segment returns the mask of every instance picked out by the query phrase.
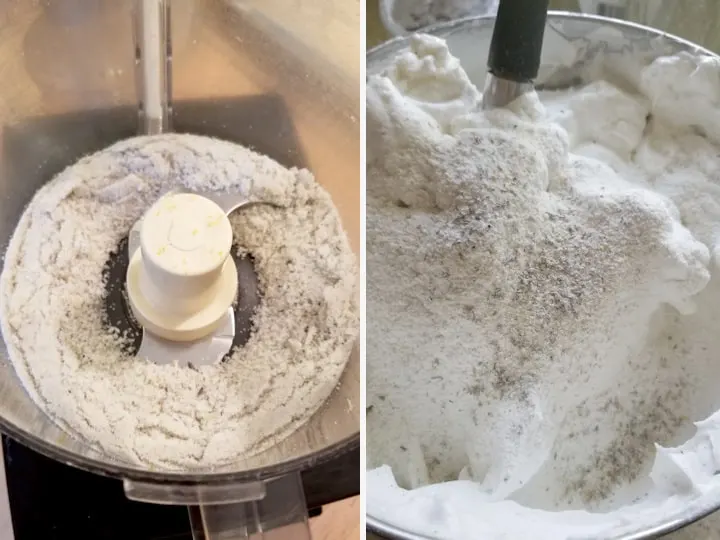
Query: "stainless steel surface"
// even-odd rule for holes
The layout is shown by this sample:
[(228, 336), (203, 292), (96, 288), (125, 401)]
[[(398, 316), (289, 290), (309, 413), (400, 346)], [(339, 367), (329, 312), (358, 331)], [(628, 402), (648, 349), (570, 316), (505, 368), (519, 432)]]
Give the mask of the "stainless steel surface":
[[(552, 66), (542, 71), (537, 83), (550, 88), (560, 88), (580, 83), (588, 73), (596, 54), (626, 51), (631, 48), (651, 58), (664, 54), (685, 51), (714, 55), (710, 51), (690, 42), (655, 29), (628, 22), (596, 16), (551, 11), (548, 16), (543, 49), (543, 64), (547, 67), (552, 64), (553, 52), (563, 47), (576, 46), (582, 53), (571, 67)], [(494, 19), (487, 17), (477, 17), (429, 27), (423, 31), (446, 39), (452, 54), (458, 58), (475, 84), (482, 84), (486, 76), (484, 64), (492, 33)], [(650, 526), (638, 526), (637, 530), (613, 536), (618, 539), (635, 540), (654, 538), (682, 528), (720, 509), (720, 498), (711, 494), (701, 496), (689, 506), (674, 514), (669, 513)], [(387, 66), (398, 53), (408, 48), (408, 38), (398, 37), (367, 52), (367, 75), (378, 73)], [(385, 538), (405, 540), (433, 540), (418, 533), (400, 529), (390, 523), (379, 520), (368, 514), (367, 525), (369, 530)], [(602, 28), (605, 32), (596, 32)]]
[[(294, 3), (291, 11), (283, 0), (179, 0), (172, 2), (172, 50), (173, 125), (176, 130), (215, 136), (248, 145), (288, 166), (307, 166), (332, 195), (354, 250), (359, 251), (360, 160), (359, 113), (359, 10), (355, 2), (317, 0)], [(138, 132), (132, 0), (0, 0), (0, 183), (0, 247), (4, 250), (20, 214), (35, 191), (55, 174), (80, 157)], [(3, 345), (0, 349), (0, 429), (49, 457), (101, 474), (150, 483), (229, 484), (279, 476), (327, 459), (357, 445), (359, 434), (359, 355), (356, 349), (338, 387), (326, 404), (304, 427), (271, 449), (218, 469), (168, 473), (149, 470), (99, 453), (76, 437), (63, 431), (35, 406), (17, 380)]]
[[(396, 0), (367, 0), (368, 5), (372, 2), (377, 2), (379, 14), (383, 25), (387, 32), (392, 36), (401, 36), (406, 35), (411, 32), (420, 30), (418, 25), (411, 28), (403, 27), (400, 23), (395, 20), (395, 8)], [(497, 12), (499, 0), (486, 0), (483, 2), (477, 2), (474, 4), (470, 2), (465, 2), (466, 8), (462, 14), (456, 9), (454, 18), (459, 18), (469, 16), (488, 16), (493, 15)], [(447, 20), (447, 19), (436, 18), (436, 21)], [(440, 7), (440, 12), (447, 8)], [(438, 2), (438, 5), (442, 6), (443, 2)], [(431, 24), (431, 21), (424, 24)]]
[(579, 4), (583, 12), (602, 16), (623, 19), (627, 18), (628, 6), (627, 0), (580, 0)]
[(500, 78), (490, 73), (486, 77), (483, 93), (482, 107), (485, 109), (498, 108), (504, 107), (519, 97), (534, 90), (533, 84), (531, 83), (513, 81)]
[(235, 335), (235, 313), (231, 306), (227, 311), (222, 324), (213, 334), (192, 342), (176, 342), (164, 339), (143, 329), (141, 341), (136, 357), (161, 365), (175, 363), (181, 366), (190, 367), (197, 367), (219, 363), (231, 349)]
[(140, 133), (152, 135), (162, 133), (170, 129), (171, 110), (172, 52), (171, 12), (169, 0), (135, 0), (134, 11), (135, 72), (139, 109)]

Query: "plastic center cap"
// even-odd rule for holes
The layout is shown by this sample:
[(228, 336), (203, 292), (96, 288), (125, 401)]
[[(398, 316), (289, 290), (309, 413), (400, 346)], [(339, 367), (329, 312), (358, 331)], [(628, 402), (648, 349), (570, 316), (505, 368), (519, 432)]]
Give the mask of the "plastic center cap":
[(126, 285), (131, 307), (137, 319), (146, 329), (163, 338), (175, 341), (194, 341), (212, 333), (222, 324), (235, 298), (238, 285), (235, 264), (229, 255), (232, 244), (232, 227), (224, 210), (214, 202), (197, 194), (180, 193), (163, 197), (145, 213), (140, 228), (140, 248), (132, 255), (128, 268)]
[(199, 249), (205, 243), (205, 224), (193, 218), (183, 220), (175, 217), (170, 228), (168, 241), (171, 246), (177, 250), (189, 252)]
[(232, 229), (224, 211), (215, 203), (199, 195), (186, 193), (168, 196), (158, 202), (144, 218), (140, 239), (144, 256), (151, 260), (153, 264), (163, 271), (176, 276), (193, 276), (207, 273), (219, 267), (228, 256), (232, 242)]

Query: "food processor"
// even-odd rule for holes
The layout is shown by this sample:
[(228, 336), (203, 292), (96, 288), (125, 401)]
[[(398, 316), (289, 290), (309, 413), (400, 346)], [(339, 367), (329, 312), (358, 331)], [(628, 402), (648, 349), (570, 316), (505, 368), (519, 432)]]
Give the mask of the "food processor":
[[(545, 29), (542, 59), (536, 86), (545, 89), (560, 89), (582, 84), (601, 54), (611, 54), (631, 50), (649, 59), (684, 51), (715, 56), (712, 52), (696, 44), (649, 27), (601, 16), (550, 11)], [(482, 87), (487, 75), (486, 61), (491, 42), (495, 20), (491, 17), (472, 17), (425, 28), (423, 32), (443, 38), (447, 43), (452, 55), (457, 58), (475, 86)], [(655, 512), (652, 519), (629, 520), (602, 538), (621, 538), (627, 540), (655, 538), (680, 529), (704, 517), (720, 508), (720, 498), (717, 491), (708, 490), (693, 497), (683, 506), (662, 514)], [(373, 501), (373, 493), (370, 489), (367, 493), (367, 518), (368, 530), (382, 538), (413, 540), (452, 537), (452, 533), (442, 537), (442, 531), (411, 529), (407, 520), (401, 527), (392, 515), (398, 508), (390, 508), (390, 496)], [(367, 55), (367, 75), (379, 74), (401, 53), (409, 48), (409, 38), (397, 37), (369, 51)], [(444, 513), (442, 504), (434, 505), (433, 499), (428, 496), (426, 500), (415, 499), (419, 506), (412, 509), (406, 507), (408, 516), (414, 511), (428, 513), (428, 522), (447, 523), (451, 521)], [(698, 422), (707, 416), (708, 410), (691, 419)], [(372, 359), (367, 360), (372, 370)], [(692, 538), (706, 538), (699, 535)]]
[[(360, 102), (359, 5), (340, 1), (296, 0), (290, 10), (286, 0), (1, 0), (0, 5), (0, 234), (3, 253), (20, 216), (36, 190), (69, 164), (116, 141), (139, 134), (192, 133), (233, 141), (266, 155), (287, 167), (307, 167), (332, 197), (354, 251), (360, 251)], [(16, 538), (162, 538), (309, 538), (308, 511), (359, 491), (359, 353), (356, 347), (332, 396), (305, 425), (275, 446), (226, 466), (186, 473), (151, 470), (104, 455), (62, 430), (34, 404), (16, 377), (4, 344), (0, 350), (0, 429), (9, 437), (4, 439), (6, 474)], [(78, 495), (63, 496), (69, 487)]]

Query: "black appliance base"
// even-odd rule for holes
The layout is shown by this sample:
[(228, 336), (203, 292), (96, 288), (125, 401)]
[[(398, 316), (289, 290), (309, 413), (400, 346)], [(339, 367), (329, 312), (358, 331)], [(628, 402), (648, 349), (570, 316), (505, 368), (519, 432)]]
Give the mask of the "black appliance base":
[[(165, 506), (129, 501), (124, 494), (121, 481), (96, 475), (68, 466), (39, 454), (13, 440), (2, 436), (7, 484), (15, 540), (192, 540), (187, 507)], [(322, 506), (358, 494), (360, 484), (359, 447), (330, 461), (301, 473), (310, 515), (316, 515)]]

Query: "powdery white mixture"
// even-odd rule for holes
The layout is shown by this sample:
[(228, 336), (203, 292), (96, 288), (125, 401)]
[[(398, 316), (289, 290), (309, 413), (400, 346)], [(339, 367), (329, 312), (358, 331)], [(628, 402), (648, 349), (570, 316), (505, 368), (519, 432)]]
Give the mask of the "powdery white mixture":
[(441, 39), (418, 34), (385, 72), (368, 80), (367, 339), (368, 514), (407, 529), (444, 538), (594, 538), (666, 519), (689, 506), (689, 497), (719, 497), (720, 433), (716, 416), (692, 425), (720, 408), (717, 361), (720, 282), (716, 278), (720, 256), (720, 61), (686, 54), (656, 59), (621, 85), (602, 80), (570, 90), (520, 99), (506, 110), (481, 111), (481, 95)]
[[(164, 135), (128, 139), (77, 162), (39, 190), (22, 216), (8, 248), (0, 281), (2, 330), (17, 374), (35, 402), (61, 425), (111, 455), (156, 468), (188, 468), (217, 466), (265, 449), (300, 427), (318, 408), (336, 386), (358, 334), (357, 264), (329, 195), (306, 170), (288, 170), (268, 158), (229, 142), (188, 135)], [(195, 369), (150, 363), (129, 356), (123, 349), (123, 340), (103, 326), (103, 266), (133, 224), (162, 194), (177, 188), (245, 193), (250, 200), (274, 203), (282, 209), (259, 204), (231, 215), (235, 244), (253, 256), (264, 296), (254, 318), (254, 332), (246, 345), (233, 351), (224, 363)]]
[(495, 0), (395, 0), (392, 6), (392, 15), (395, 23), (410, 31), (439, 22), (453, 20), (473, 15), (490, 15), (496, 12), (499, 1)]

